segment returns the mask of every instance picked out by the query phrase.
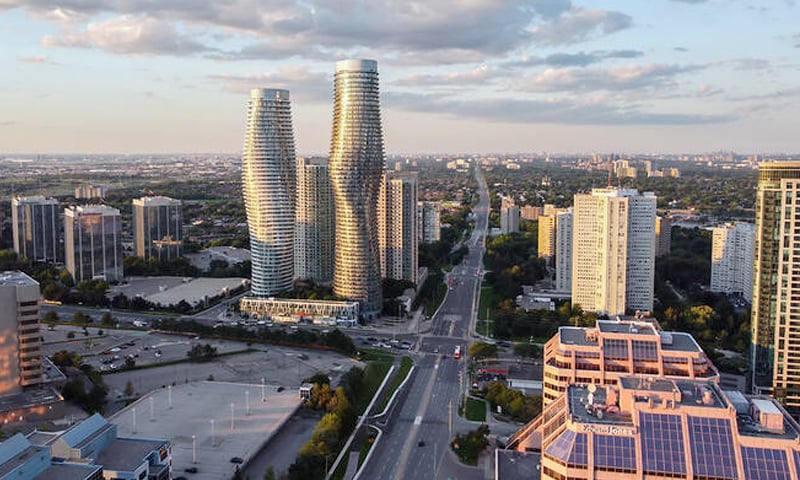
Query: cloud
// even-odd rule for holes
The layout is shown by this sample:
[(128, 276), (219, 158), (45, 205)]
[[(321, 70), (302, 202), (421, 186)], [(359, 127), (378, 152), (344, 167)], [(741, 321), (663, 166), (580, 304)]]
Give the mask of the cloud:
[(669, 0), (673, 2), (674, 2), (690, 4), (698, 4), (707, 2), (709, 0)]
[(455, 72), (447, 74), (438, 74), (412, 75), (399, 79), (393, 83), (401, 86), (458, 86), (484, 84), (488, 82), (496, 73), (486, 65), (481, 65), (471, 70), (463, 72)]
[(138, 54), (187, 55), (214, 50), (194, 40), (190, 36), (180, 33), (173, 24), (147, 17), (124, 15), (96, 23), (89, 23), (84, 31), (78, 31), (57, 36), (45, 36), (42, 42), (44, 46), (91, 48), (98, 48), (116, 54)]
[(212, 75), (207, 78), (222, 83), (224, 89), (229, 92), (238, 94), (247, 93), (254, 88), (281, 88), (290, 90), (292, 98), (308, 102), (330, 102), (332, 98), (332, 91), (333, 79), (332, 74), (312, 71), (305, 67), (287, 67), (274, 72), (245, 75), (226, 74), (222, 75)]
[(148, 54), (157, 55), (186, 55), (214, 50), (192, 39), (187, 35), (179, 33), (175, 25), (153, 18), (124, 15), (100, 22), (87, 24), (86, 30), (67, 33), (60, 36), (47, 36), (42, 39), (42, 45), (49, 47), (65, 47), (98, 48), (112, 53), (144, 55)]
[(790, 98), (800, 96), (800, 87), (793, 87), (791, 88), (781, 89), (766, 93), (735, 96), (728, 97), (728, 100), (737, 101), (751, 101), (774, 100), (786, 101)]
[(0, 127), (14, 126), (18, 123), (16, 121), (8, 120), (0, 120)]
[(548, 69), (541, 73), (524, 79), (521, 88), (533, 92), (583, 92), (601, 90), (619, 91), (657, 87), (661, 88), (672, 86), (676, 75), (704, 68), (700, 66), (684, 66), (660, 64), (647, 64), (603, 69), (556, 68)]
[(577, 43), (601, 36), (607, 35), (632, 27), (632, 18), (620, 12), (595, 9), (587, 9), (574, 7), (569, 11), (564, 13), (551, 22), (545, 23), (533, 30), (533, 38), (539, 43), (546, 45), (560, 45)]
[(793, 39), (794, 47), (796, 48), (800, 48), (800, 33), (798, 34), (797, 34), (792, 37)]
[(57, 63), (44, 56), (21, 56), (16, 59), (22, 63), (37, 64), (43, 65), (46, 64), (54, 65)]
[(632, 58), (640, 57), (645, 53), (637, 50), (613, 50), (611, 51), (579, 52), (575, 53), (557, 53), (549, 55), (545, 57), (523, 57), (522, 59), (505, 63), (504, 66), (509, 67), (521, 67), (545, 65), (555, 67), (586, 66), (601, 62), (607, 59)]
[(444, 98), (438, 95), (396, 94), (385, 94), (385, 107), (430, 113), (439, 113), (461, 118), (466, 117), (485, 121), (511, 123), (538, 124), (546, 123), (572, 125), (688, 125), (726, 123), (737, 119), (733, 114), (705, 115), (701, 114), (648, 111), (637, 105), (620, 105), (616, 103), (599, 101), (582, 102), (564, 99), (552, 100), (508, 99), (461, 100)]
[[(343, 50), (345, 54), (363, 50), (374, 52), (377, 48), (401, 62), (421, 63), (429, 56), (444, 58), (447, 63), (484, 62), (491, 56), (504, 55), (521, 48), (530, 47), (535, 38), (542, 44), (568, 44), (612, 33), (630, 26), (631, 17), (618, 12), (574, 7), (571, 0), (411, 0), (407, 1), (387, 0), (238, 0), (124, 0), (113, 2), (101, 0), (0, 0), (0, 10), (22, 8), (32, 15), (62, 25), (64, 34), (44, 38), (45, 45), (78, 47), (95, 46), (117, 54), (143, 54), (187, 55), (214, 50), (210, 58), (227, 60), (242, 59), (271, 59)], [(227, 51), (219, 35), (233, 36), (249, 45), (241, 50)], [(209, 36), (203, 44), (187, 32), (206, 31)], [(129, 38), (137, 27), (141, 29), (138, 37)]]

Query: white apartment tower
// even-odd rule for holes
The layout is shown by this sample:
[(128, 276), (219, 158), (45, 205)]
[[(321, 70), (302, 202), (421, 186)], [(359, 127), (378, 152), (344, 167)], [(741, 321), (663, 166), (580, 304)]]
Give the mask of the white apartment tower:
[(43, 357), (40, 327), (40, 305), (41, 297), (39, 284), (25, 273), (8, 271), (0, 273), (0, 308), (4, 313), (0, 318), (0, 396), (17, 392), (23, 387), (39, 384), (43, 381), (42, 361)]
[(385, 172), (381, 187), (378, 206), (378, 226), (382, 277), (408, 281), (416, 283), (418, 278), (418, 242), (417, 223), (418, 181), (417, 174)]
[(418, 202), (418, 209), (419, 222), (418, 227), (418, 235), (421, 243), (432, 243), (441, 240), (441, 229), (440, 218), (441, 206), (439, 202)]
[(570, 292), (572, 287), (572, 266), (573, 226), (573, 216), (572, 209), (557, 213), (556, 218), (555, 253), (556, 290), (563, 292)]
[(656, 196), (650, 192), (640, 193), (631, 189), (606, 188), (592, 190), (591, 194), (576, 194), (574, 202), (572, 264), (572, 303), (581, 305), (584, 310), (616, 315), (635, 310), (651, 310), (653, 303), (655, 244), (655, 226)]
[(272, 296), (277, 293), (291, 289), (294, 276), (294, 249), (296, 164), (289, 90), (276, 89), (254, 89), (250, 91), (245, 142), (242, 163), (243, 193), (250, 237), (252, 260), (251, 291), (254, 296)]
[(710, 291), (731, 294), (739, 294), (750, 303), (752, 298), (755, 224), (741, 222), (723, 224), (713, 228)]
[(142, 197), (132, 201), (134, 245), (135, 255), (146, 260), (153, 258), (163, 261), (173, 260), (180, 257), (182, 244), (182, 204), (180, 200), (162, 196)]
[(123, 278), (122, 246), (121, 235), (121, 218), (119, 210), (103, 205), (90, 205), (66, 208), (64, 212), (65, 216), (65, 235), (66, 267), (77, 285), (80, 281), (97, 279), (109, 282), (120, 282)]
[(296, 224), (294, 261), (295, 277), (301, 279), (309, 279), (319, 284), (331, 284), (333, 277), (334, 241), (334, 207), (327, 158), (297, 158), (297, 169)]
[(40, 196), (32, 196), (30, 197), (13, 197), (12, 202), (12, 223), (14, 251), (20, 256), (35, 262), (63, 262), (63, 249), (61, 245), (61, 238), (63, 230), (61, 215), (57, 199)]

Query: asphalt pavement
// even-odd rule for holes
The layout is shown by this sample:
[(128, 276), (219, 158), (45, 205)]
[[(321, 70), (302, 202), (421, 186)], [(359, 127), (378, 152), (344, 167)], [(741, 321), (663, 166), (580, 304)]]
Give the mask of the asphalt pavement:
[[(482, 263), (488, 219), (489, 199), (485, 181), (480, 169), (476, 167), (476, 175), (479, 185), (480, 201), (474, 210), (476, 225), (470, 238), (465, 241), (469, 251), (461, 263), (448, 274), (450, 287), (441, 306), (432, 319), (430, 330), (419, 337), (416, 358), (416, 373), (408, 386), (408, 392), (399, 408), (399, 414), (392, 416), (386, 425), (378, 425), (383, 433), (369, 462), (363, 467), (360, 478), (406, 479), (484, 479), (484, 468), (461, 465), (450, 450), (449, 444), (455, 433), (463, 433), (475, 428), (475, 423), (467, 421), (458, 416), (458, 406), (466, 388), (466, 349), (473, 334), (482, 270)], [(456, 345), (461, 345), (462, 359), (453, 358)]]

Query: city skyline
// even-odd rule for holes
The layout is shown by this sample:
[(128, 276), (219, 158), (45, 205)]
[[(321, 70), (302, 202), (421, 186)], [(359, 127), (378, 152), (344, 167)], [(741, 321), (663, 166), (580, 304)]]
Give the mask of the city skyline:
[(237, 152), (244, 128), (239, 109), (241, 95), (253, 88), (290, 88), (294, 98), (298, 153), (317, 154), (327, 152), (332, 78), (330, 65), (343, 58), (371, 57), (382, 63), (387, 152), (592, 152), (702, 152), (729, 149), (747, 153), (800, 151), (800, 144), (791, 131), (800, 98), (795, 57), (800, 45), (800, 29), (792, 21), (799, 11), (795, 2), (773, 2), (767, 6), (709, 0), (660, 0), (654, 3), (501, 0), (464, 4), (443, 0), (431, 4), (352, 2), (335, 9), (323, 2), (283, 3), (260, 7), (236, 0), (220, 10), (214, 3), (176, 4), (69, 2), (3, 0), (0, 4), (0, 56), (6, 69), (0, 81), (4, 111), (0, 116), (0, 151), (34, 153)]

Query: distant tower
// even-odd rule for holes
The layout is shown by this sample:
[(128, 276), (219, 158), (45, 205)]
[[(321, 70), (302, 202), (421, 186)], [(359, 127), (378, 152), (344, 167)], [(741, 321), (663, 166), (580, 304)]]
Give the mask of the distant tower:
[(379, 235), (381, 271), (383, 277), (401, 280), (405, 280), (416, 283), (418, 278), (418, 250), (417, 217), (418, 181), (416, 173), (406, 173), (402, 174), (386, 172), (379, 197)]
[(564, 292), (570, 292), (572, 287), (572, 258), (573, 236), (573, 216), (572, 209), (557, 213), (556, 218), (555, 253), (556, 290)]
[(329, 165), (335, 205), (336, 238), (333, 288), (335, 295), (360, 302), (364, 314), (369, 318), (378, 314), (382, 307), (382, 292), (378, 236), (377, 207), (382, 173), (385, 165), (380, 109), (377, 62), (370, 60), (347, 60), (337, 62), (334, 89), (334, 109), (330, 161)]
[(58, 201), (53, 198), (46, 198), (42, 196), (33, 196), (29, 197), (13, 197), (12, 202), (12, 222), (14, 251), (20, 256), (36, 262), (63, 262), (63, 249), (61, 245), (61, 238), (63, 231), (62, 221)]
[(295, 184), (296, 165), (289, 91), (274, 89), (253, 89), (250, 93), (246, 134), (242, 164), (243, 180), (243, 192), (248, 224), (252, 257), (251, 291), (254, 296), (269, 296), (291, 289), (294, 275)]
[(800, 196), (800, 161), (787, 162), (766, 162), (760, 164), (755, 210), (755, 236), (751, 325), (752, 338), (751, 365), (753, 389), (759, 393), (770, 393), (785, 404), (787, 408), (796, 413), (800, 410), (800, 371), (796, 368), (800, 362), (800, 338), (797, 334), (797, 323), (800, 318), (800, 287), (797, 280), (800, 273), (800, 255), (795, 254), (799, 244), (795, 234), (800, 228), (800, 210), (796, 201)]
[(72, 276), (76, 284), (85, 280), (101, 279), (110, 282), (120, 282), (123, 278), (122, 246), (121, 237), (121, 219), (119, 210), (104, 205), (75, 206), (65, 210), (65, 237), (66, 267)]
[(714, 228), (712, 243), (710, 291), (741, 295), (746, 300), (750, 302), (752, 298), (754, 249), (754, 225), (750, 223), (736, 222), (721, 225)]
[(538, 218), (538, 237), (537, 250), (538, 256), (546, 260), (548, 265), (552, 265), (556, 252), (556, 239), (557, 229), (556, 225), (557, 217), (556, 211), (550, 214), (540, 215)]
[(334, 243), (334, 211), (331, 185), (327, 160), (320, 158), (307, 159), (299, 158), (297, 164), (297, 189), (295, 247), (294, 257), (295, 276), (300, 279), (310, 279), (319, 284), (331, 284), (333, 277)]
[(506, 234), (515, 233), (519, 233), (520, 208), (512, 203), (501, 207), (501, 233)]
[(441, 207), (438, 202), (419, 202), (418, 206), (419, 224), (418, 233), (421, 243), (432, 243), (441, 240), (441, 225), (440, 218)]
[(572, 299), (573, 304), (580, 304), (584, 310), (616, 315), (635, 310), (651, 310), (653, 305), (655, 250), (655, 226), (656, 196), (648, 191), (641, 195), (635, 190), (612, 188), (592, 189), (591, 194), (575, 194), (573, 218)]
[(164, 261), (176, 259), (181, 256), (182, 236), (182, 218), (181, 201), (167, 197), (159, 196), (155, 197), (143, 197), (133, 200), (133, 228), (135, 255), (146, 260), (153, 258)]
[(655, 229), (656, 235), (656, 257), (669, 255), (671, 250), (671, 239), (672, 217), (669, 216), (665, 217), (657, 216)]

